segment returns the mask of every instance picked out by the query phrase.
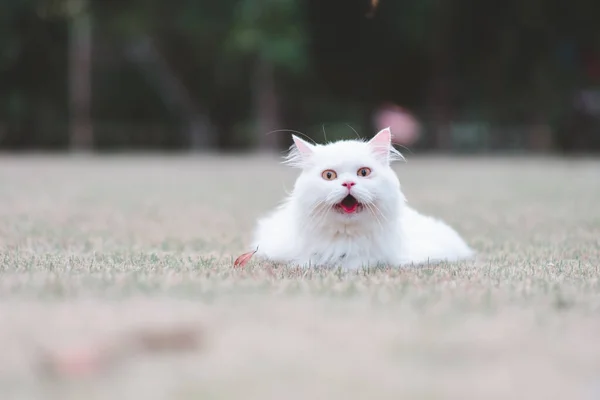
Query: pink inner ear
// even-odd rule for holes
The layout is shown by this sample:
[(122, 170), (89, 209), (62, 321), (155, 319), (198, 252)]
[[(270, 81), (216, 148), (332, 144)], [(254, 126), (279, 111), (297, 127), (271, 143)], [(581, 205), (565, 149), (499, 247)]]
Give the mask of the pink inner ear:
[(382, 130), (375, 135), (369, 142), (369, 144), (373, 150), (376, 154), (383, 157), (387, 160), (389, 154), (391, 143), (391, 132), (389, 127)]
[(293, 140), (299, 152), (304, 156), (306, 156), (312, 154), (313, 150), (313, 146), (307, 142), (292, 134)]

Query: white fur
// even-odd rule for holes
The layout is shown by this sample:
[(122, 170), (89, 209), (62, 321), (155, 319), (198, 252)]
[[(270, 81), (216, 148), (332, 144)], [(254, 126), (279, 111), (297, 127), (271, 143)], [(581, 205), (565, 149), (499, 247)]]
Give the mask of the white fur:
[[(285, 162), (289, 165), (302, 169), (291, 194), (273, 213), (259, 220), (252, 247), (258, 249), (256, 256), (273, 261), (303, 266), (339, 266), (349, 269), (379, 265), (397, 266), (459, 260), (472, 257), (474, 253), (455, 231), (443, 222), (420, 214), (407, 205), (397, 177), (390, 166), (390, 162), (403, 157), (392, 147), (390, 131), (387, 127), (368, 142), (357, 140), (338, 141), (324, 145), (312, 145), (293, 135), (294, 143)], [(348, 189), (340, 184), (348, 180), (355, 182), (350, 193), (366, 206), (360, 213), (344, 214), (334, 211), (333, 206), (341, 201), (348, 193)], [(338, 177), (333, 180), (324, 180), (321, 173), (329, 169), (336, 171)], [(358, 176), (356, 171), (366, 166), (373, 172), (367, 177)]]

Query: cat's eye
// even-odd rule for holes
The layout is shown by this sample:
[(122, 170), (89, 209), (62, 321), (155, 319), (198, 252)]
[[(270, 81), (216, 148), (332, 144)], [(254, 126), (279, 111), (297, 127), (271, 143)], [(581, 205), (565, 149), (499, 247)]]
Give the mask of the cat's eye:
[(371, 169), (367, 167), (362, 167), (364, 168), (360, 168), (357, 172), (357, 175), (363, 177), (365, 177), (371, 174)]
[(335, 171), (331, 170), (326, 170), (322, 172), (322, 175), (323, 179), (328, 180), (333, 180), (337, 178), (337, 174)]

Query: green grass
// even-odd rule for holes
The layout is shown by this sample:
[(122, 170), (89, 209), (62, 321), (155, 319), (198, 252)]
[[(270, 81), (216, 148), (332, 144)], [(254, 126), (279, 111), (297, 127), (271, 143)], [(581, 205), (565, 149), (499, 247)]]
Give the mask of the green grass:
[[(232, 270), (232, 260), (246, 250), (256, 218), (273, 207), (292, 186), (296, 171), (280, 166), (277, 158), (191, 157), (1, 157), (0, 166), (0, 398), (113, 399), (281, 399), (584, 398), (600, 397), (600, 161), (535, 158), (437, 158), (408, 156), (408, 163), (395, 165), (410, 204), (420, 211), (446, 219), (478, 251), (477, 261), (412, 269), (345, 272), (266, 267), (252, 261), (245, 270)], [(49, 378), (36, 369), (39, 348), (60, 349), (69, 345), (96, 343), (131, 329), (181, 324), (196, 324), (204, 329), (205, 346), (185, 353), (151, 354), (126, 360), (103, 373), (86, 378)]]

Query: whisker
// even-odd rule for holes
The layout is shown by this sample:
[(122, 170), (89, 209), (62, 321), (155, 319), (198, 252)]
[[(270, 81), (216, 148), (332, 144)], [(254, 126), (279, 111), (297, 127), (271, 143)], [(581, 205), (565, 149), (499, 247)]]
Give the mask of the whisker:
[(322, 127), (323, 134), (324, 136), (324, 140), (326, 144), (328, 142), (325, 130), (325, 124), (323, 124)]
[(381, 231), (383, 231), (384, 230), (383, 225), (381, 221), (378, 216), (377, 216), (375, 212), (374, 214), (377, 221)]
[(317, 143), (311, 138), (307, 135), (299, 131), (294, 130), (290, 129), (276, 129), (278, 130), (274, 130), (267, 133), (264, 135), (269, 135), (273, 133), (284, 132), (294, 133), (302, 136), (316, 145)]
[(352, 130), (353, 130), (356, 135), (358, 139), (362, 139), (361, 138), (359, 134), (350, 124), (346, 123), (347, 126)]
[(322, 202), (318, 202), (310, 208), (307, 213), (310, 216), (312, 216), (315, 211), (319, 211), (318, 210), (322, 204)]
[(325, 198), (324, 202), (325, 202), (331, 205), (333, 205), (338, 202), (336, 201), (334, 201), (334, 197), (337, 197), (337, 193), (331, 193)]
[(381, 230), (383, 230), (383, 226), (377, 215), (377, 213), (373, 210), (372, 205), (374, 204), (370, 203), (365, 203), (365, 205), (367, 208), (375, 218)]
[(402, 148), (406, 150), (412, 154), (414, 154), (414, 153), (411, 149), (406, 146), (400, 144), (394, 143), (392, 144), (395, 146), (397, 146)]
[(319, 205), (320, 207), (317, 211), (317, 212), (312, 213), (309, 219), (307, 220), (305, 225), (307, 225), (310, 230), (319, 226), (321, 221), (325, 218), (326, 214), (328, 211), (328, 207), (323, 207), (325, 204), (321, 202)]
[(321, 217), (321, 214), (324, 214), (327, 210), (328, 207), (326, 205), (323, 201), (317, 203), (312, 207), (311, 208), (308, 213), (309, 217), (305, 222), (303, 225), (308, 227), (311, 228), (310, 226), (316, 219)]
[(384, 218), (386, 222), (390, 222), (389, 221), (387, 218), (375, 203), (370, 203), (378, 212), (380, 216)]
[(315, 214), (315, 219), (312, 221), (315, 221), (315, 227), (320, 226), (321, 221), (324, 219), (329, 211), (329, 208), (327, 207), (322, 207), (319, 213)]

